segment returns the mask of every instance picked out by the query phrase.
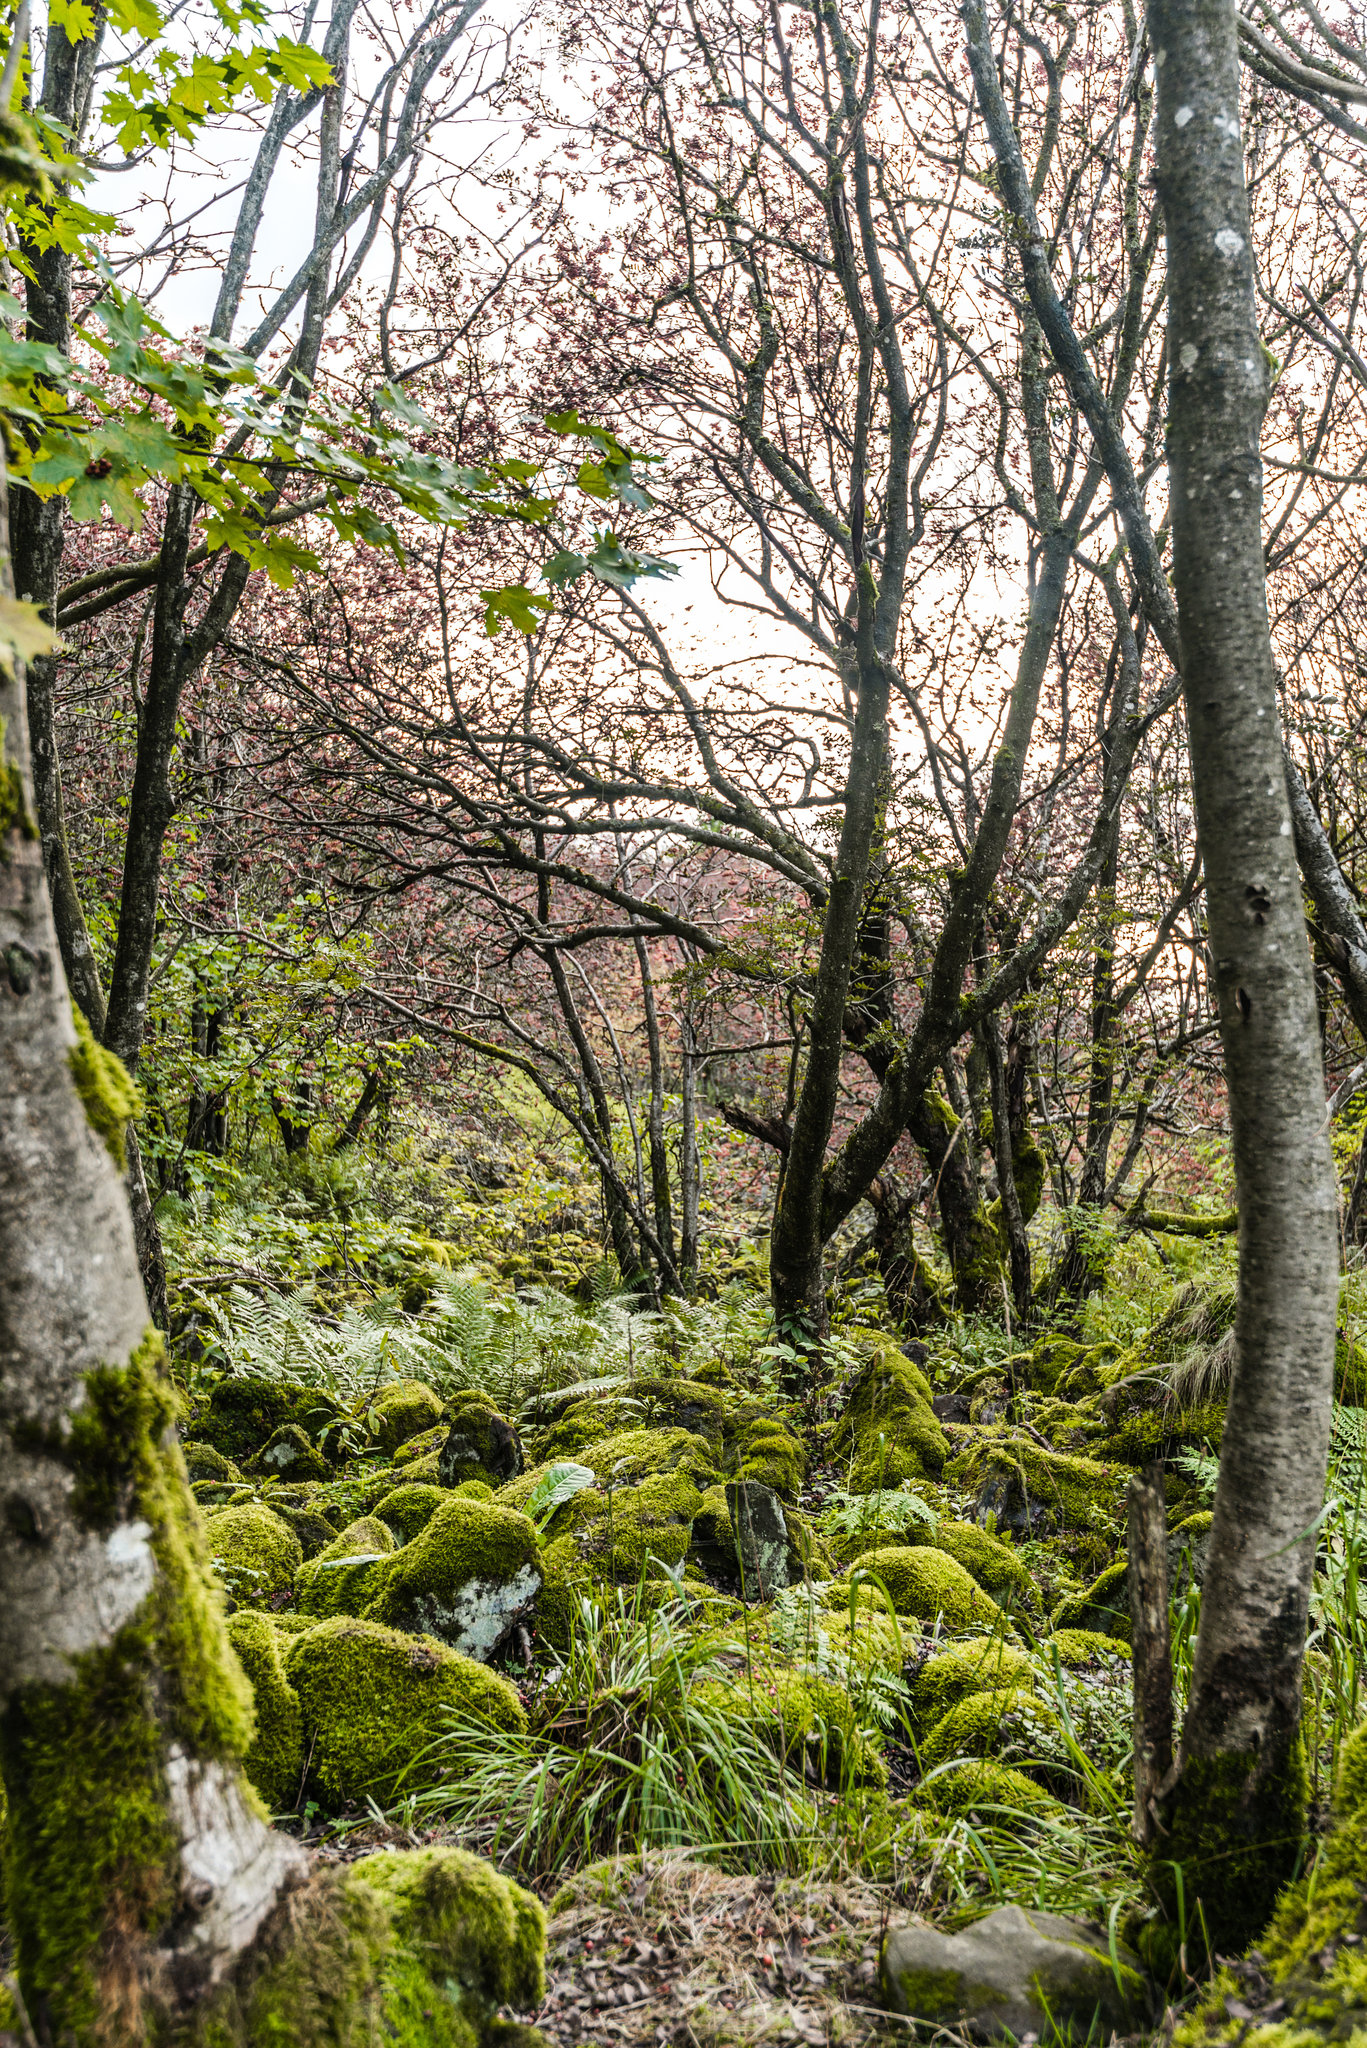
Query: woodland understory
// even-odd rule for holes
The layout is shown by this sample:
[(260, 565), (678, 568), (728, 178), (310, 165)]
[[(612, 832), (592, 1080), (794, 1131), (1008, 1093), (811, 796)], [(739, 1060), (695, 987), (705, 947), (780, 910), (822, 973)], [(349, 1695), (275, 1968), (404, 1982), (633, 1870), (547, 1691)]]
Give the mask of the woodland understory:
[(1357, 0), (904, 0), (425, 0), (23, 1), (0, 17), (0, 2048), (722, 2048), (924, 2040), (1367, 2048), (1367, 26)]

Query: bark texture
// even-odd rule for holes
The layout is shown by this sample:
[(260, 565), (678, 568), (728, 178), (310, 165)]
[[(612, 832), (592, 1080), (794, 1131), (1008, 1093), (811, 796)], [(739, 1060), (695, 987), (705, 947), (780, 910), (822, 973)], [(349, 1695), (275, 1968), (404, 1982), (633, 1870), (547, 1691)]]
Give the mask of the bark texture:
[(8, 1894), (20, 1983), (40, 2043), (143, 2038), (147, 2010), (177, 2005), (223, 1975), (305, 1862), (299, 1848), (267, 1828), (236, 1764), (251, 1737), (251, 1697), (227, 1641), (174, 1428), (175, 1404), (143, 1291), (120, 1164), (131, 1090), (120, 1067), (75, 1023), (55, 931), (31, 791), (23, 680), (0, 675), (3, 759), (0, 769), (0, 1323), (0, 1756), (11, 1830)]
[(1166, 1858), (1187, 1862), (1187, 1893), (1200, 1892), (1212, 1941), (1221, 1949), (1242, 1942), (1264, 1919), (1297, 1847), (1301, 1668), (1330, 1427), (1338, 1274), (1335, 1179), (1326, 1128), (1319, 1032), (1281, 743), (1263, 569), (1260, 434), (1269, 381), (1258, 325), (1239, 115), (1239, 65), (1234, 0), (1154, 0), (1147, 15), (1157, 80), (1157, 169), (1168, 244), (1170, 411), (1168, 454), (1181, 661), (1239, 1196), (1237, 1357), (1225, 1431), (1195, 1670)]

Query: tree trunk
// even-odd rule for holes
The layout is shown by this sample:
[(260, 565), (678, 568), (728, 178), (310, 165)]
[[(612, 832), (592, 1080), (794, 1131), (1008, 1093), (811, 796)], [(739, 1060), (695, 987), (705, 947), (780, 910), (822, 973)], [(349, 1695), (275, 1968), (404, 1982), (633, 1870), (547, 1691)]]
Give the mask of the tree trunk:
[(695, 1026), (691, 994), (685, 989), (682, 1024), (681, 1071), (681, 1124), (679, 1152), (680, 1210), (680, 1279), (685, 1295), (691, 1295), (697, 1284), (700, 1249), (700, 1193), (701, 1167), (696, 1134), (696, 1089), (697, 1055)]
[(147, 2007), (179, 2003), (224, 1975), (307, 1859), (259, 1818), (237, 1764), (251, 1736), (251, 1696), (226, 1640), (174, 1426), (175, 1401), (144, 1297), (119, 1169), (127, 1082), (93, 1040), (78, 1046), (32, 807), (23, 683), (0, 675), (5, 803), (0, 888), (0, 1148), (0, 1460), (6, 1476), (6, 1514), (0, 1522), (0, 1758), (10, 1818), (9, 1904), (19, 1982), (39, 2042), (140, 2041), (151, 2030)]
[(1000, 1307), (1001, 1253), (998, 1239), (980, 1195), (965, 1119), (955, 1117), (946, 1100), (930, 1089), (915, 1106), (907, 1128), (934, 1175), (944, 1247), (954, 1281), (958, 1308), (971, 1313)]
[(1239, 1287), (1236, 1351), (1191, 1694), (1163, 1864), (1182, 1863), (1189, 1914), (1199, 1894), (1212, 1946), (1230, 1951), (1259, 1930), (1300, 1849), (1306, 1784), (1299, 1729), (1302, 1661), (1329, 1438), (1338, 1282), (1335, 1175), (1328, 1143), (1315, 1000), (1283, 761), (1263, 569), (1259, 436), (1269, 385), (1257, 316), (1239, 117), (1240, 81), (1234, 0), (1152, 0), (1148, 33), (1157, 75), (1157, 173), (1168, 238), (1170, 420), (1168, 443), (1176, 597), (1198, 824), (1205, 862), (1210, 939), (1228, 1084), (1239, 1210)]

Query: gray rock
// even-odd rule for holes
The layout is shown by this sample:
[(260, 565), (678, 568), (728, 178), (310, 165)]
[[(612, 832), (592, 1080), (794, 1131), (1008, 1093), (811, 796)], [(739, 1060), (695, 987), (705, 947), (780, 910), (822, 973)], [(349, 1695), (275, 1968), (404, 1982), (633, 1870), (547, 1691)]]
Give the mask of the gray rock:
[(735, 1537), (744, 1594), (748, 1600), (766, 1600), (789, 1586), (787, 1525), (780, 1500), (771, 1489), (753, 1480), (736, 1480), (726, 1484), (727, 1505)]
[(1113, 2031), (1130, 2032), (1146, 2023), (1149, 2007), (1148, 1986), (1135, 1956), (1120, 1948), (1114, 1964), (1106, 1931), (1091, 1922), (1010, 1906), (999, 1909), (957, 1934), (945, 1934), (925, 1925), (911, 1924), (891, 1929), (885, 1944), (882, 1969), (885, 2000), (892, 2010), (936, 2024), (957, 2027), (982, 2040), (1008, 2033), (1018, 2038), (1098, 2033), (1103, 2040)]

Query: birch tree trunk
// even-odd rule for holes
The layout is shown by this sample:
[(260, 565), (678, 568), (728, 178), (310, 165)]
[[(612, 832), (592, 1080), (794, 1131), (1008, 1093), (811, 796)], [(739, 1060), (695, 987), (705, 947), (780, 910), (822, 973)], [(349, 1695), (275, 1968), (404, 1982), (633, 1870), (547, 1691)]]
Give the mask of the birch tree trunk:
[(1239, 1946), (1263, 1924), (1300, 1844), (1305, 1794), (1299, 1731), (1301, 1671), (1330, 1427), (1338, 1276), (1335, 1180), (1327, 1132), (1319, 1031), (1282, 752), (1263, 569), (1260, 434), (1269, 381), (1258, 324), (1239, 114), (1240, 84), (1235, 0), (1151, 0), (1147, 20), (1157, 79), (1157, 171), (1168, 245), (1170, 415), (1168, 445), (1174, 572), (1185, 697), (1238, 1186), (1239, 1256), (1237, 1344), (1195, 1666), (1163, 1859), (1183, 1865), (1186, 1901), (1199, 1894), (1213, 1947)]
[[(9, 1811), (8, 1895), (20, 1987), (39, 2042), (141, 2041), (157, 2012), (177, 2009), (223, 1976), (307, 1862), (300, 1848), (266, 1825), (237, 1765), (252, 1731), (251, 1695), (227, 1641), (174, 1427), (174, 1399), (143, 1291), (120, 1164), (130, 1091), (120, 1066), (73, 1023), (33, 808), (23, 678), (0, 673), (0, 1472), (0, 1763)], [(11, 588), (0, 468), (0, 573)]]

